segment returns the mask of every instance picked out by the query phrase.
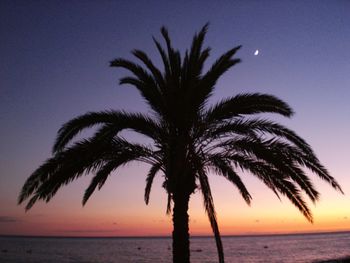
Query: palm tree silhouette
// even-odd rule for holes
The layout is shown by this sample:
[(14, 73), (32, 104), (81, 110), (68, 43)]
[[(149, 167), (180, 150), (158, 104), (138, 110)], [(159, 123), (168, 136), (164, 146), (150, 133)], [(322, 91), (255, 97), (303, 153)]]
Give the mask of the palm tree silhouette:
[[(137, 160), (149, 164), (150, 169), (147, 175), (144, 199), (148, 205), (153, 180), (157, 174), (162, 175), (164, 179), (163, 186), (168, 196), (167, 213), (172, 213), (173, 227), (173, 262), (180, 263), (190, 262), (188, 205), (191, 195), (197, 190), (202, 193), (204, 204), (215, 238), (218, 252), (219, 262), (224, 262), (224, 254), (208, 177), (211, 172), (221, 175), (236, 186), (246, 203), (250, 204), (252, 198), (236, 170), (241, 170), (249, 172), (264, 182), (277, 196), (284, 195), (293, 203), (308, 220), (312, 222), (312, 215), (303, 197), (302, 191), (314, 202), (318, 200), (319, 194), (305, 173), (305, 168), (309, 170), (338, 190), (342, 191), (339, 185), (320, 162), (309, 145), (293, 131), (273, 121), (256, 117), (257, 113), (274, 113), (289, 117), (293, 114), (292, 109), (283, 101), (271, 95), (261, 94), (240, 94), (223, 100), (214, 105), (208, 105), (208, 100), (214, 91), (218, 79), (229, 69), (241, 61), (233, 57), (241, 46), (232, 48), (218, 58), (207, 72), (202, 73), (204, 64), (210, 53), (210, 48), (202, 48), (208, 25), (206, 25), (194, 36), (191, 47), (182, 58), (179, 51), (174, 49), (166, 29), (161, 27), (161, 32), (166, 44), (165, 50), (155, 38), (154, 42), (160, 54), (164, 68), (161, 72), (143, 51), (135, 50), (131, 53), (144, 65), (141, 66), (131, 61), (119, 58), (112, 61), (111, 66), (127, 69), (132, 75), (121, 78), (120, 83), (134, 86), (141, 94), (151, 109), (152, 114), (115, 111), (90, 112), (75, 118), (63, 125), (54, 144), (52, 157), (48, 159), (26, 180), (19, 197), (19, 204), (27, 200), (26, 210), (31, 208), (37, 200), (50, 201), (60, 187), (67, 184), (85, 174), (94, 173), (93, 178), (83, 197), (84, 205), (96, 188), (100, 189), (114, 170), (128, 162)], [(152, 139), (153, 146), (130, 142), (121, 136), (120, 132), (127, 129), (135, 131)], [(83, 130), (92, 127), (97, 128), (93, 136), (73, 142), (73, 138)]]

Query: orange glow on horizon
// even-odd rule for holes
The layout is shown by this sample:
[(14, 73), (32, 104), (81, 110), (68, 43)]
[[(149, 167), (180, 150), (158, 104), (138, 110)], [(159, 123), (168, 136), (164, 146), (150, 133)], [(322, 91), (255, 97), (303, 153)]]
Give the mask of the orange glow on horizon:
[[(25, 214), (21, 207), (15, 208), (20, 212), (13, 211), (19, 221), (12, 223), (1, 223), (0, 228), (0, 234), (5, 235), (76, 236), (171, 236), (172, 230), (171, 215), (165, 215), (166, 197), (156, 181), (150, 203), (147, 207), (143, 202), (143, 185), (133, 191), (134, 196), (127, 195), (113, 196), (107, 199), (103, 191), (97, 193), (86, 206), (82, 207), (80, 202), (81, 198), (80, 193), (73, 197), (67, 195), (74, 186), (70, 186), (60, 192), (49, 204), (39, 203), (30, 211)], [(321, 195), (329, 198), (318, 202), (315, 206), (309, 203), (311, 209), (314, 216), (314, 224), (309, 223), (291, 203), (284, 199), (278, 200), (274, 195), (264, 188), (259, 189), (259, 192), (254, 193), (254, 198), (251, 206), (247, 206), (229, 184), (218, 181), (213, 183), (213, 193), (220, 231), (222, 235), (269, 234), (301, 233), (339, 231), (350, 231), (350, 223), (349, 210), (344, 210), (348, 203), (348, 197), (340, 195), (333, 190)], [(191, 199), (189, 212), (190, 220), (190, 235), (208, 236), (212, 235), (210, 224), (204, 210), (200, 193), (196, 193)], [(108, 191), (108, 187), (113, 188), (113, 183), (105, 186)], [(78, 181), (77, 186), (84, 188)]]
[[(35, 235), (42, 236), (104, 236), (108, 237), (115, 236), (171, 236), (172, 230), (171, 216), (164, 215), (157, 219), (155, 217), (147, 216), (139, 217), (135, 215), (118, 217), (118, 221), (112, 215), (90, 216), (68, 216), (68, 215), (48, 217), (33, 217), (29, 220), (25, 222), (19, 222), (14, 225), (9, 225), (1, 234)], [(350, 221), (347, 217), (341, 218), (330, 215), (316, 216), (313, 225), (297, 214), (291, 213), (285, 217), (275, 216), (261, 216), (260, 219), (254, 219), (241, 216), (233, 220), (225, 215), (222, 216), (218, 215), (218, 221), (221, 235), (274, 234), (300, 233), (319, 232), (350, 231)], [(212, 233), (209, 222), (204, 212), (202, 215), (190, 215), (190, 234), (193, 236), (210, 236)]]

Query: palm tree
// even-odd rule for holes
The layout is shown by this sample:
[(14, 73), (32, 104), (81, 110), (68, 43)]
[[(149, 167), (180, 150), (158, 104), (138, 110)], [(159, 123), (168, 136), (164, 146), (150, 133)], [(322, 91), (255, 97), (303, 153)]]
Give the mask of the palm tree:
[[(207, 72), (202, 73), (204, 64), (209, 56), (210, 48), (202, 48), (208, 25), (206, 25), (194, 36), (191, 47), (182, 58), (179, 51), (173, 48), (167, 30), (163, 27), (161, 32), (166, 44), (165, 50), (155, 38), (154, 42), (160, 54), (164, 67), (163, 71), (157, 68), (151, 60), (143, 51), (133, 49), (132, 53), (144, 66), (119, 58), (112, 61), (110, 65), (128, 70), (132, 75), (120, 79), (120, 84), (129, 84), (137, 89), (150, 108), (152, 114), (108, 110), (100, 112), (90, 112), (75, 118), (64, 124), (58, 133), (51, 158), (47, 159), (26, 181), (19, 196), (19, 204), (27, 200), (26, 210), (30, 209), (38, 200), (50, 201), (60, 187), (67, 184), (85, 174), (94, 173), (91, 183), (84, 193), (83, 206), (96, 188), (101, 189), (109, 175), (120, 166), (132, 161), (140, 161), (151, 165), (146, 178), (144, 200), (148, 204), (153, 180), (156, 175), (162, 175), (164, 179), (163, 185), (168, 197), (166, 213), (172, 213), (173, 229), (173, 262), (180, 263), (190, 262), (188, 205), (191, 195), (197, 190), (202, 193), (204, 205), (214, 234), (218, 252), (219, 262), (224, 262), (223, 248), (221, 240), (208, 176), (213, 173), (219, 174), (236, 186), (246, 203), (250, 204), (252, 197), (241, 180), (238, 170), (247, 171), (261, 180), (278, 196), (286, 196), (311, 223), (313, 218), (302, 192), (314, 202), (318, 200), (319, 194), (304, 171), (308, 169), (336, 189), (342, 191), (339, 185), (322, 165), (309, 145), (293, 131), (273, 121), (254, 116), (260, 113), (274, 113), (289, 117), (293, 114), (292, 109), (283, 101), (271, 95), (257, 93), (251, 94), (241, 94), (224, 99), (213, 106), (208, 105), (208, 100), (214, 91), (218, 79), (229, 69), (241, 61), (234, 56), (241, 46), (232, 48), (218, 58)], [(132, 130), (148, 137), (153, 141), (152, 145), (130, 142), (121, 136), (120, 131)], [(85, 139), (72, 141), (83, 129), (96, 127), (94, 135)]]

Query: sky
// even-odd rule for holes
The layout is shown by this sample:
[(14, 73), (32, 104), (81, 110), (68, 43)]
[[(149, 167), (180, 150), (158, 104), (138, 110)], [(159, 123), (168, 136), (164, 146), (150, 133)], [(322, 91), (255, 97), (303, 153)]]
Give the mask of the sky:
[[(243, 61), (226, 73), (219, 82), (211, 102), (240, 93), (257, 92), (273, 94), (288, 102), (296, 113), (291, 119), (272, 117), (295, 131), (310, 143), (320, 160), (341, 185), (345, 193), (341, 194), (312, 174), (308, 174), (322, 195), (316, 205), (309, 202), (315, 222), (311, 225), (287, 199), (280, 200), (265, 186), (250, 174), (243, 174), (242, 178), (253, 198), (251, 206), (247, 206), (235, 188), (223, 178), (213, 174), (210, 179), (220, 230), (223, 235), (332, 231), (350, 230), (350, 177), (349, 173), (350, 135), (350, 28), (350, 1), (117, 1), (15, 1), (1, 0), (0, 5), (0, 197), (0, 235), (109, 236), (170, 235), (172, 230), (171, 217), (166, 215), (166, 195), (163, 191), (161, 177), (155, 179), (149, 205), (145, 205), (143, 198), (147, 165), (133, 163), (114, 172), (103, 188), (95, 193), (83, 208), (80, 201), (92, 175), (87, 175), (59, 190), (50, 203), (39, 202), (27, 213), (22, 206), (17, 206), (17, 197), (26, 178), (49, 157), (58, 129), (68, 120), (85, 112), (111, 109), (144, 112), (150, 111), (134, 88), (118, 85), (118, 79), (126, 74), (124, 70), (109, 67), (109, 61), (118, 57), (131, 59), (130, 51), (135, 48), (144, 50), (159, 65), (160, 59), (151, 37), (161, 38), (159, 28), (164, 25), (168, 28), (175, 47), (183, 52), (189, 47), (192, 37), (207, 22), (211, 22), (205, 44), (213, 48), (207, 67), (226, 50), (238, 45), (244, 45), (237, 55)], [(205, 214), (200, 193), (196, 193), (190, 200), (190, 231), (192, 235), (211, 235), (210, 226)], [(260, 55), (253, 55), (258, 48)]]

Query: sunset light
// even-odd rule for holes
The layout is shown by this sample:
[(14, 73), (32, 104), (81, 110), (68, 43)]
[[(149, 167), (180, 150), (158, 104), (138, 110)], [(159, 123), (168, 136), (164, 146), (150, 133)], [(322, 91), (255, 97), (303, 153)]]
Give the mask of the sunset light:
[[(40, 244), (32, 248), (24, 242), (21, 248), (10, 247), (13, 236), (70, 237), (129, 237), (112, 242), (119, 249), (111, 256), (94, 255), (94, 262), (140, 262), (166, 262), (189, 263), (190, 255), (193, 262), (215, 261), (224, 262), (245, 262), (245, 244), (257, 244), (260, 250), (251, 256), (253, 263), (263, 254), (267, 262), (293, 262), (291, 257), (278, 261), (283, 245), (290, 239), (234, 242), (227, 236), (241, 236), (297, 234), (295, 244), (307, 244), (308, 238), (298, 234), (334, 233), (335, 247), (322, 256), (316, 249), (333, 236), (322, 236), (312, 244), (316, 248), (299, 255), (299, 262), (313, 262), (349, 256), (350, 236), (350, 176), (349, 172), (350, 140), (350, 54), (347, 50), (350, 42), (350, 3), (346, 1), (197, 1), (150, 1), (4, 1), (0, 3), (1, 39), (0, 139), (0, 262), (21, 262), (30, 256), (44, 263), (35, 253), (44, 247)], [(211, 237), (207, 243), (200, 239), (189, 243), (190, 237)], [(154, 244), (146, 241), (148, 237), (166, 237), (165, 242), (153, 239)], [(26, 252), (22, 259), (16, 258), (16, 248)], [(81, 254), (79, 246), (68, 253)], [(64, 258), (56, 258), (49, 262), (63, 262)], [(94, 247), (109, 247), (101, 243)]]

